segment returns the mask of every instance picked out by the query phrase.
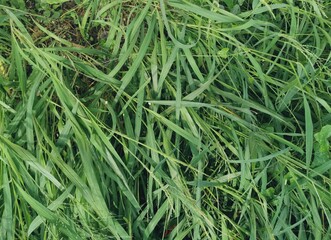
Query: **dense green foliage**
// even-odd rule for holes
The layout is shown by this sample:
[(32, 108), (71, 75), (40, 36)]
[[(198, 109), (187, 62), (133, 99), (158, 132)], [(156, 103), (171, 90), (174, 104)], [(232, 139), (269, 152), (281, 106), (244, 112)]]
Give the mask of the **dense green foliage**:
[(331, 134), (331, 77), (330, 62), (331, 4), (325, 0), (225, 0), (221, 1), (190, 0), (89, 0), (27, 0), (0, 0), (0, 210), (1, 220), (0, 239), (208, 239), (331, 239), (331, 162), (328, 138)]

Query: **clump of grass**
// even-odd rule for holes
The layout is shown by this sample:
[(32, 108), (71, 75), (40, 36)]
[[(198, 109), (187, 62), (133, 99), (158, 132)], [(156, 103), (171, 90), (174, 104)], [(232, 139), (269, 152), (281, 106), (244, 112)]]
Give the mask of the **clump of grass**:
[(328, 227), (331, 221), (329, 132), (330, 128), (330, 22), (327, 16), (331, 5), (322, 1), (180, 1), (170, 0), (151, 1), (53, 1), (0, 1), (0, 173), (1, 239), (247, 239), (329, 239), (331, 234)]

